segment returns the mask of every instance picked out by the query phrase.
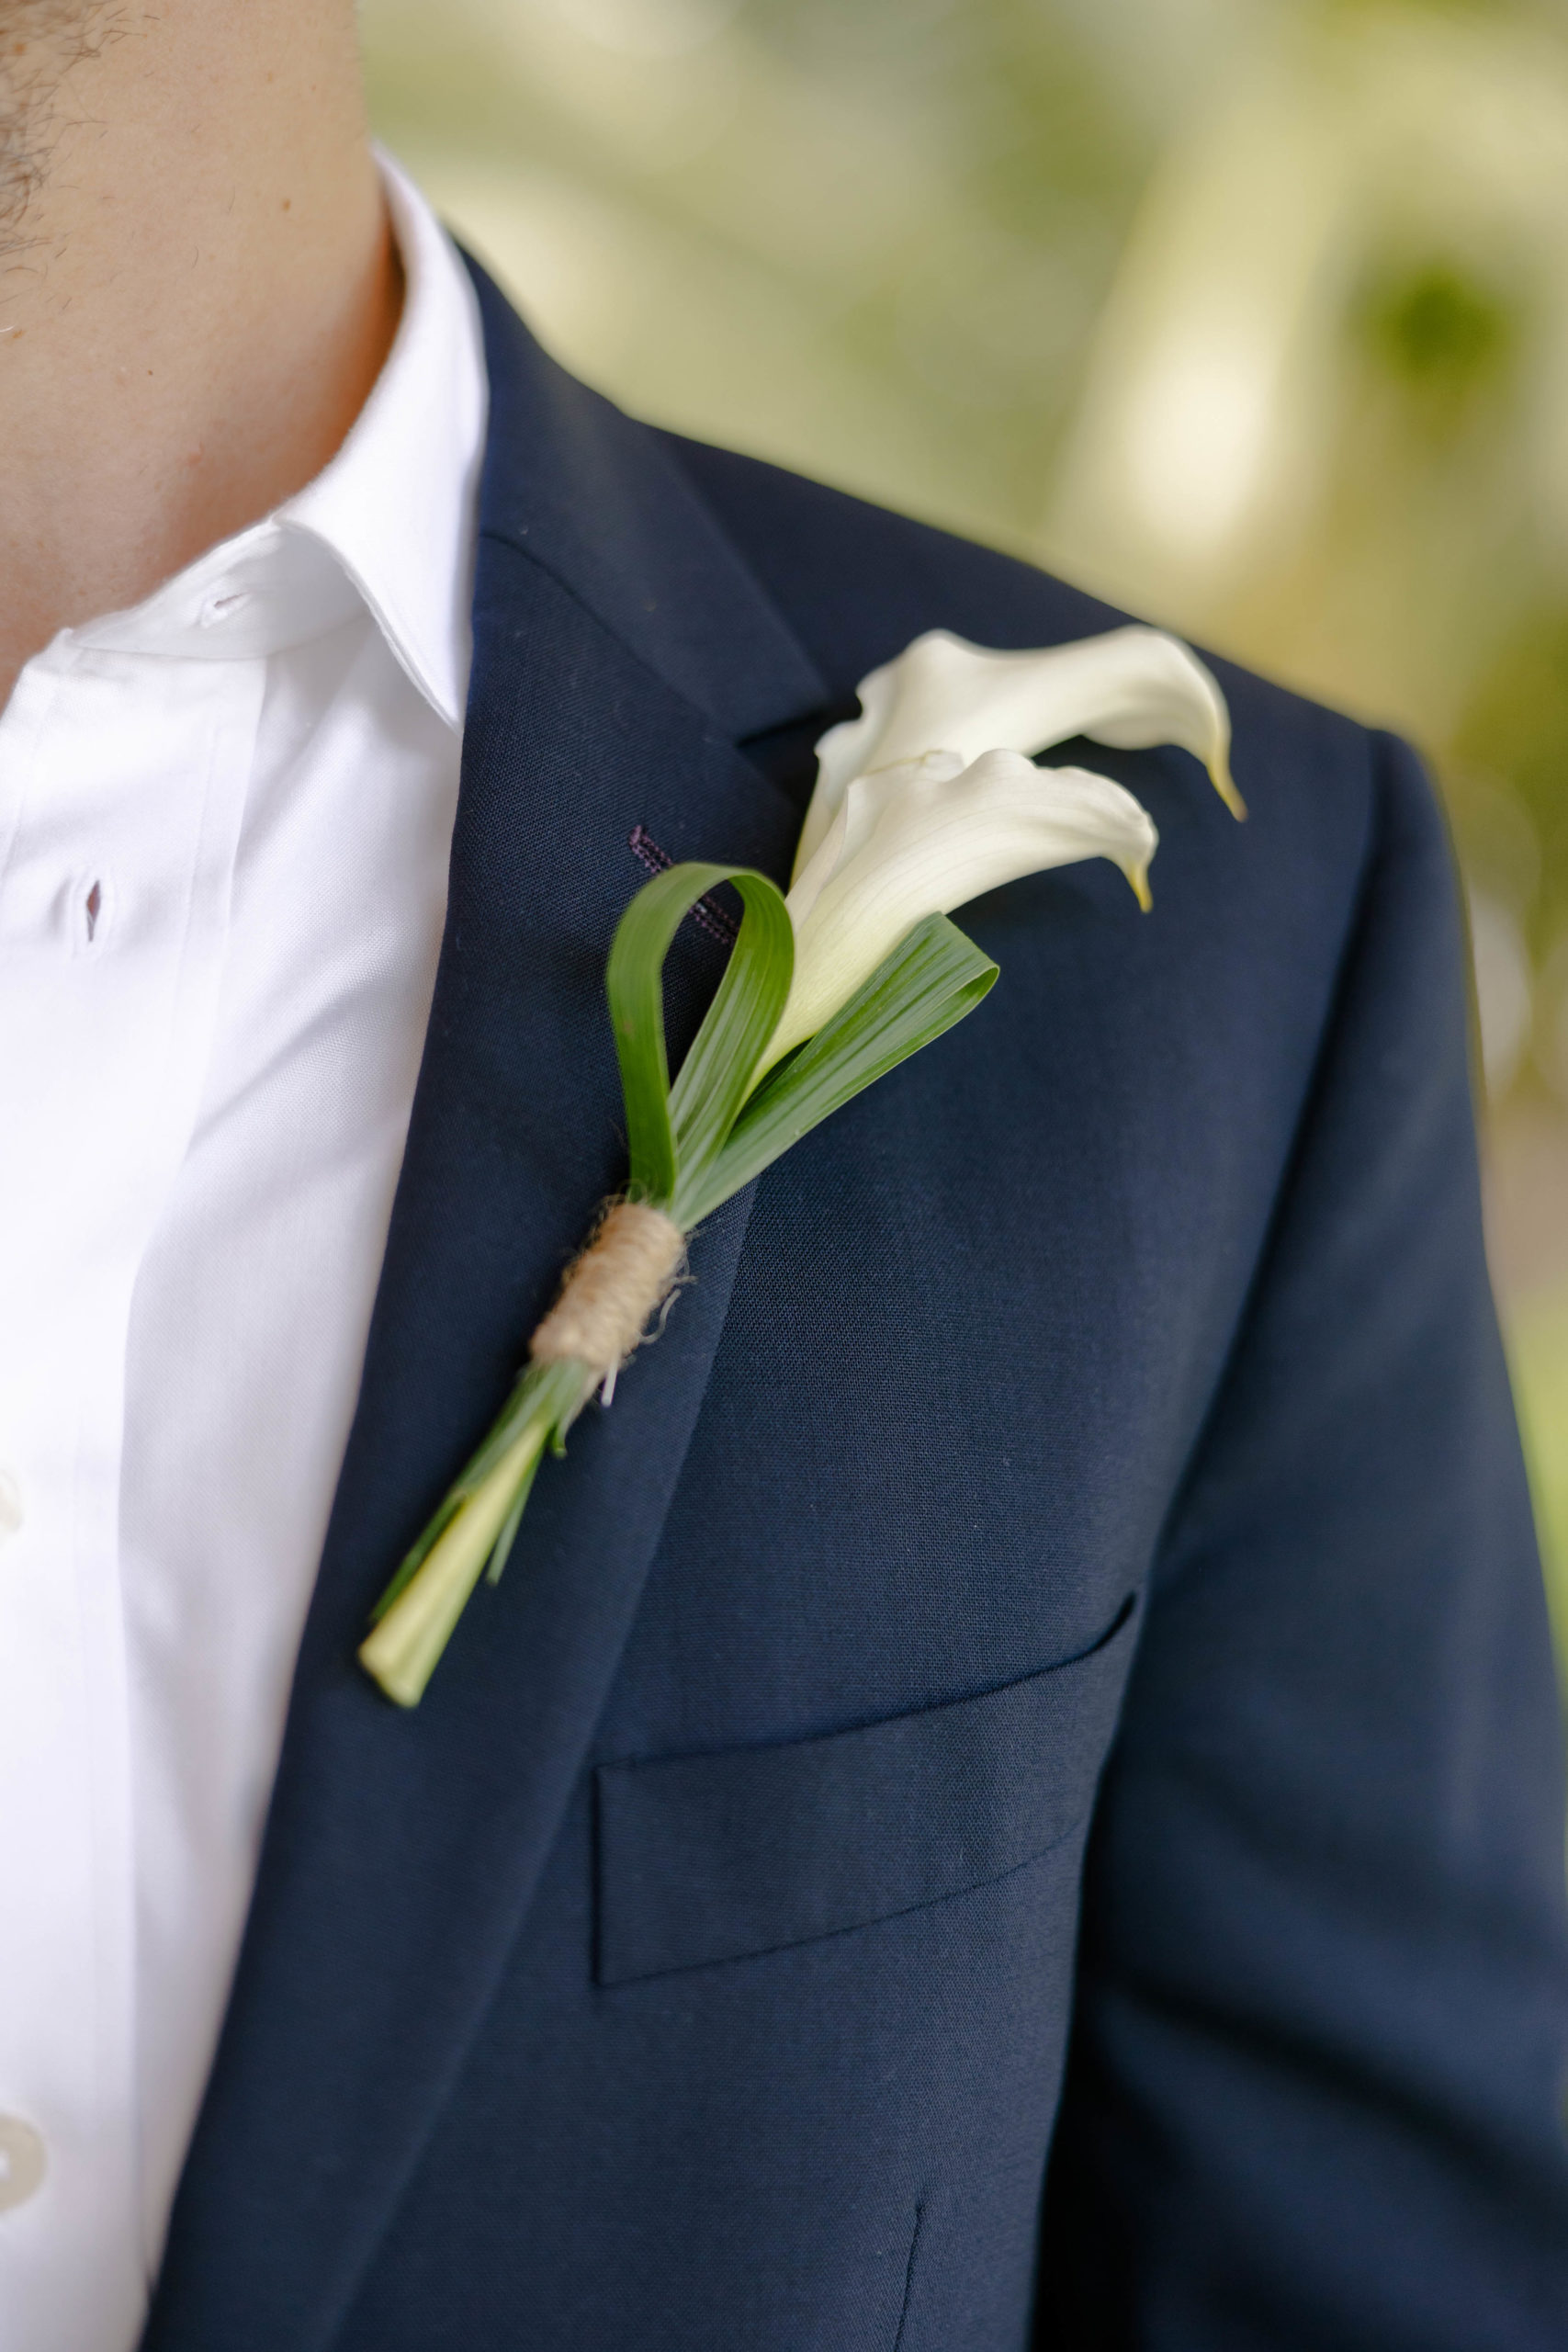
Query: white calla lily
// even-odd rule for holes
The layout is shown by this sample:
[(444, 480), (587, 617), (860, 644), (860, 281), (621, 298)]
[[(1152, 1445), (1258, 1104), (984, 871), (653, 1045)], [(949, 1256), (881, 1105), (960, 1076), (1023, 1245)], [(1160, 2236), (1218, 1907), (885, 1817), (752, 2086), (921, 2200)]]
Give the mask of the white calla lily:
[[(687, 1234), (825, 1119), (974, 1011), (998, 974), (986, 955), (940, 917), (1013, 878), (1101, 855), (1119, 865), (1145, 908), (1157, 833), (1145, 809), (1115, 781), (1077, 767), (1037, 768), (1032, 756), (1080, 734), (1119, 750), (1174, 741), (1199, 756), (1234, 815), (1245, 814), (1229, 775), (1229, 714), (1217, 683), (1184, 645), (1158, 631), (1131, 626), (1093, 639), (1033, 652), (994, 651), (934, 630), (861, 684), (862, 717), (820, 740), (818, 776), (784, 909), (772, 881), (743, 867), (682, 862), (643, 886), (619, 922), (604, 974), (621, 1070), (630, 1167), (626, 1193), (604, 1215), (529, 1345), (529, 1363), (486, 1440), (453, 1485), (382, 1595), (359, 1658), (398, 1704), (416, 1704), (480, 1573), (502, 1574), (546, 1445), (558, 1453), (595, 1385), (607, 1404), (615, 1372), (672, 1296)], [(727, 875), (747, 907), (728, 976), (671, 1089), (658, 1009), (673, 928)], [(793, 973), (781, 1015), (760, 1057), (756, 1041), (778, 1000), (793, 933)]]
[(1001, 651), (973, 645), (945, 630), (931, 630), (860, 684), (861, 717), (829, 729), (818, 745), (818, 776), (795, 861), (795, 878), (801, 877), (826, 838), (854, 780), (942, 750), (960, 754), (963, 765), (997, 748), (1031, 756), (1079, 735), (1116, 749), (1142, 749), (1173, 741), (1200, 758), (1234, 816), (1246, 814), (1229, 773), (1230, 723), (1224, 698), (1214, 678), (1186, 645), (1164, 631), (1129, 625), (1099, 637), (1040, 650)]
[(1042, 769), (1015, 751), (988, 749), (967, 763), (959, 752), (939, 752), (852, 780), (826, 834), (786, 899), (795, 932), (795, 964), (790, 994), (758, 1074), (818, 1031), (853, 994), (918, 923), (1021, 876), (1097, 856), (1109, 857), (1125, 873), (1143, 906), (1148, 904), (1147, 870), (1157, 843), (1156, 828), (1136, 799), (1112, 780), (1078, 768)]

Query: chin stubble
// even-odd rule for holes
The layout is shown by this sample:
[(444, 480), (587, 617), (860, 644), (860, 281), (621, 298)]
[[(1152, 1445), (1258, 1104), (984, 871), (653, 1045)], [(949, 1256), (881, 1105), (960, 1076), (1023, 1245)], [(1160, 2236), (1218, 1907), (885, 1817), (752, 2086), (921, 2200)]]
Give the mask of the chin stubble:
[(37, 243), (37, 213), (62, 130), (80, 119), (70, 107), (65, 87), (74, 68), (97, 55), (121, 30), (126, 11), (116, 0), (0, 0), (0, 260), (10, 260)]

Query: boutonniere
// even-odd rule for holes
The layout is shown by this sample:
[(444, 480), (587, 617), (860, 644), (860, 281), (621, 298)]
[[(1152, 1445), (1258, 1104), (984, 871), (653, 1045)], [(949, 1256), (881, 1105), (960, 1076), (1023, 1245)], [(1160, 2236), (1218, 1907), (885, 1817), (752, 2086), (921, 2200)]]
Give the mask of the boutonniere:
[[(481, 1573), (500, 1577), (544, 1454), (556, 1453), (595, 1390), (608, 1403), (619, 1373), (673, 1297), (693, 1229), (831, 1113), (974, 1011), (998, 970), (947, 918), (952, 910), (1010, 879), (1097, 855), (1115, 862), (1145, 908), (1156, 830), (1137, 799), (1111, 780), (1078, 767), (1036, 767), (1033, 755), (1078, 736), (1124, 750), (1173, 741), (1198, 756), (1235, 815), (1245, 813), (1229, 776), (1229, 716), (1217, 683), (1186, 646), (1157, 630), (1131, 627), (1045, 651), (997, 652), (932, 631), (861, 684), (861, 716), (826, 734), (787, 897), (760, 872), (706, 863), (672, 865), (638, 891), (617, 928), (606, 965), (606, 987), (623, 1088), (630, 1166), (626, 1192), (605, 1209), (528, 1345), (528, 1359), (502, 1413), (382, 1594), (359, 1658), (386, 1693), (404, 1707), (416, 1704)], [(662, 1011), (662, 964), (681, 922), (724, 882), (738, 891), (744, 912), (722, 983), (673, 1082), (668, 1069)]]

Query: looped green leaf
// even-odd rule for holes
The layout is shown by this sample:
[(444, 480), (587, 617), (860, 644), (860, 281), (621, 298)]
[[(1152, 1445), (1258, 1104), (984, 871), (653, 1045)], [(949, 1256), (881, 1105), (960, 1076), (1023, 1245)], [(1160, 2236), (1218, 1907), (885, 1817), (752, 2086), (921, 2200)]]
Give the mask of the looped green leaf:
[[(694, 863), (673, 867), (644, 887), (621, 920), (610, 957), (606, 978), (623, 1078), (634, 1193), (668, 1211), (687, 1232), (824, 1118), (973, 1010), (997, 978), (997, 967), (944, 916), (931, 916), (917, 926), (816, 1035), (753, 1087), (754, 1075), (787, 999), (793, 972), (793, 931), (784, 898), (768, 878), (752, 871)], [(670, 1087), (662, 1010), (662, 967), (679, 923), (694, 905), (721, 880), (732, 881), (742, 896), (745, 916), (727, 972), (673, 1087)]]
[[(666, 1210), (685, 1227), (682, 1193), (702, 1176), (740, 1109), (754, 1069), (784, 1009), (793, 975), (794, 938), (783, 895), (768, 877), (751, 869), (687, 862), (671, 868), (640, 889), (617, 927), (606, 970), (606, 985), (622, 1079), (633, 1194)], [(744, 911), (740, 931), (721, 984), (672, 1090), (670, 1083), (663, 1010), (663, 964), (681, 922), (700, 899), (726, 880), (740, 893)]]
[(677, 1203), (722, 1148), (746, 1098), (758, 1064), (787, 1002), (794, 969), (794, 930), (783, 894), (766, 876), (745, 870), (732, 870), (728, 877), (741, 897), (746, 912), (722, 983), (675, 1080), (670, 1099), (678, 1170)]

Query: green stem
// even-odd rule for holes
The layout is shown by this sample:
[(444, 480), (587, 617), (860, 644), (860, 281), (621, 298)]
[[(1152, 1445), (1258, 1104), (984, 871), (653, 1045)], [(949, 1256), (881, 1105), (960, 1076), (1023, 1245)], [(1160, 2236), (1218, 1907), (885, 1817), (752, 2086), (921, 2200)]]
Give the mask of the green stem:
[(540, 1410), (531, 1418), (483, 1481), (460, 1505), (415, 1572), (374, 1627), (357, 1653), (363, 1666), (389, 1697), (403, 1707), (416, 1706), (488, 1559), (513, 1519), (555, 1424), (556, 1412), (542, 1399)]

